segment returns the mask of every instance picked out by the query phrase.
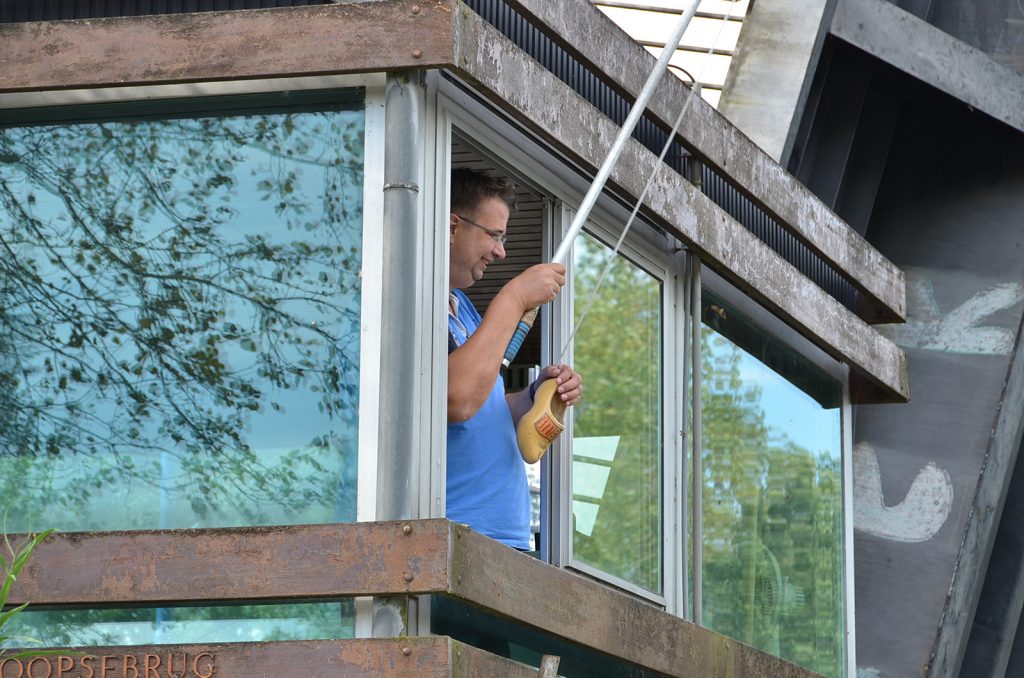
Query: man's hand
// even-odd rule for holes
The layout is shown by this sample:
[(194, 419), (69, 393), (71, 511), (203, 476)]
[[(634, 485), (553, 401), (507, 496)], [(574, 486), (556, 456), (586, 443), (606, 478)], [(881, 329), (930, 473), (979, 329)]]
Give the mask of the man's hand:
[(499, 294), (508, 296), (516, 301), (524, 312), (554, 300), (565, 281), (565, 265), (554, 263), (546, 263), (532, 266), (508, 282)]
[(583, 391), (582, 376), (570, 366), (565, 364), (547, 366), (541, 371), (538, 383), (550, 379), (555, 379), (559, 385), (557, 390), (562, 401), (568, 406), (572, 406), (578, 404), (582, 397)]
[[(560, 398), (568, 407), (579, 403), (583, 394), (582, 376), (569, 365), (561, 364), (544, 367), (534, 385), (539, 386), (541, 382), (550, 379), (555, 379), (559, 385), (557, 390)], [(531, 387), (506, 395), (513, 419), (517, 424), (533, 405), (533, 401), (530, 396), (531, 392), (535, 390)]]

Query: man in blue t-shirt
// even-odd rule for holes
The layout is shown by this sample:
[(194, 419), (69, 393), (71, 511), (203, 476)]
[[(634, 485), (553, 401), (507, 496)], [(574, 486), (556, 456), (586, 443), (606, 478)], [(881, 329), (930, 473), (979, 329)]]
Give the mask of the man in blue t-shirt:
[(577, 404), (582, 394), (582, 378), (568, 365), (546, 366), (533, 386), (518, 392), (506, 395), (500, 370), (503, 354), (524, 312), (554, 300), (565, 281), (565, 267), (560, 264), (537, 264), (509, 281), (493, 299), (482, 318), (463, 291), (481, 278), (488, 265), (505, 256), (504, 244), (509, 216), (516, 206), (516, 188), (511, 182), (463, 169), (453, 171), (451, 183), (449, 312), (447, 494), (446, 517), (520, 550), (531, 550), (529, 488), (514, 426), (533, 404), (532, 395), (541, 381), (557, 379), (559, 397), (568, 405)]

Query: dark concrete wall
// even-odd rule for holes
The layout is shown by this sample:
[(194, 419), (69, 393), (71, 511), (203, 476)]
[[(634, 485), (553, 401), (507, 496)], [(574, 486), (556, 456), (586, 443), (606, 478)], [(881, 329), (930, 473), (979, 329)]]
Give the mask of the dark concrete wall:
[[(904, 103), (868, 232), (868, 239), (908, 273), (908, 323), (890, 334), (908, 351), (913, 398), (907, 406), (863, 407), (857, 411), (855, 437), (862, 456), (869, 445), (876, 454), (885, 506), (906, 502), (916, 478), (927, 479), (918, 491), (930, 498), (915, 512), (889, 512), (893, 521), (903, 522), (904, 534), (883, 534), (884, 524), (859, 524), (855, 541), (859, 655), (861, 666), (878, 668), (881, 676), (917, 675), (929, 665), (940, 626), (956, 615), (972, 615), (973, 610), (946, 604), (949, 586), (972, 587), (985, 574), (987, 540), (964, 544), (972, 520), (977, 528), (991, 527), (985, 508), (999, 509), (999, 488), (1005, 479), (997, 477), (990, 444), (1020, 323), (1024, 283), (1024, 141), (1020, 134), (936, 95), (924, 95)], [(948, 507), (941, 501), (943, 484), (953, 492)], [(943, 510), (948, 510), (938, 531), (928, 534)], [(988, 465), (987, 490), (979, 484)]]
[[(846, 46), (833, 44), (817, 80), (816, 118), (805, 121), (806, 135), (791, 166), (820, 184), (840, 186), (833, 194), (849, 198), (834, 203), (841, 216), (859, 219), (868, 214), (866, 239), (907, 272), (908, 323), (883, 330), (908, 352), (912, 395), (909, 405), (859, 406), (855, 411), (855, 570), (858, 664), (862, 678), (898, 678), (921, 675), (956, 675), (985, 577), (990, 552), (1018, 447), (1021, 413), (1000, 407), (1013, 399), (1007, 389), (1024, 309), (1024, 135)], [(847, 153), (821, 153), (813, 146), (835, 142), (847, 138)], [(836, 100), (842, 100), (847, 115), (825, 115)], [(869, 147), (874, 162), (852, 162)], [(848, 102), (853, 85), (861, 94), (856, 102)]]

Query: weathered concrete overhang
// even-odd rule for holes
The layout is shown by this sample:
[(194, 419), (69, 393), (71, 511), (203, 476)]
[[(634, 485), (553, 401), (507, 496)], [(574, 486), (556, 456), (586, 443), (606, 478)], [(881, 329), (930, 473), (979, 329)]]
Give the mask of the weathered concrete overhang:
[(990, 56), (886, 0), (843, 0), (836, 9), (831, 28), (832, 34), (891, 65), (1020, 131), (1024, 131), (1024, 74), (998, 63)]
[[(899, 322), (905, 319), (906, 311), (904, 276), (900, 270), (872, 247), (804, 186), (704, 100), (696, 96), (680, 128), (680, 141), (702, 161), (730, 179), (748, 197), (824, 260), (846, 275), (864, 296), (866, 305), (860, 315), (870, 322)], [(508, 0), (512, 5), (594, 71), (602, 74), (630, 100), (635, 99), (655, 64), (655, 58), (600, 12), (591, 11), (589, 0)], [(649, 114), (670, 130), (680, 110), (689, 98), (692, 91), (677, 78), (665, 78), (648, 105)]]
[[(13, 92), (437, 68), (449, 69), (574, 162), (593, 168), (599, 166), (616, 135), (618, 127), (457, 0), (388, 0), (314, 7), (9, 25), (0, 26), (0, 93)], [(910, 397), (905, 353), (818, 287), (678, 174), (662, 170), (647, 198), (647, 214), (693, 249), (706, 262), (833, 357), (852, 367), (851, 392), (856, 402), (905, 401)], [(777, 220), (851, 280), (869, 302), (862, 315), (870, 321), (892, 321), (905, 317), (904, 276), (806, 189), (702, 100), (696, 98), (682, 127), (681, 139), (698, 157), (724, 175)], [(584, 0), (551, 3), (540, 0), (515, 0), (515, 5), (629, 96), (637, 93), (654, 59)], [(610, 179), (621, 191), (636, 196), (657, 164), (656, 156), (632, 140)], [(648, 110), (669, 127), (691, 91), (675, 78), (664, 78)]]
[[(12, 589), (8, 604), (30, 601), (37, 607), (186, 604), (198, 605), (244, 601), (328, 600), (356, 596), (398, 597), (433, 594), (460, 600), (488, 613), (648, 670), (671, 676), (732, 676), (736, 678), (811, 678), (817, 674), (669, 614), (649, 604), (585, 578), (554, 567), (448, 521), (435, 519), (418, 521), (192, 530), (55, 534), (38, 547)], [(365, 652), (390, 653), (390, 661), (404, 662), (407, 672), (365, 675), (448, 675), (412, 672), (419, 654), (440, 649), (427, 639), (404, 638), (411, 652), (395, 654), (396, 645), (350, 646), (351, 656), (365, 660)], [(452, 675), (483, 676), (522, 675), (482, 671)], [(474, 650), (470, 658), (483, 663), (486, 653)], [(266, 675), (314, 675), (297, 671)], [(224, 677), (256, 674), (217, 672)]]

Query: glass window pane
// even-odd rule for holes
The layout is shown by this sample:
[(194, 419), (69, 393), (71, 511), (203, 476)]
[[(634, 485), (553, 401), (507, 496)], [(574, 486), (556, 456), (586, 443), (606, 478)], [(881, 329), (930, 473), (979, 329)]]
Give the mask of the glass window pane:
[[(5, 634), (38, 639), (47, 647), (262, 642), (284, 640), (342, 639), (354, 637), (354, 604), (351, 599), (332, 602), (149, 608), (42, 611), (25, 611), (14, 617), (11, 624), (5, 627)], [(7, 647), (36, 646), (14, 638), (2, 644)]]
[(244, 101), (184, 114), (196, 102), (174, 102), (162, 116), (131, 106), (95, 111), (73, 123), (11, 126), (0, 130), (0, 382), (0, 496), (10, 508), (8, 529), (94, 530), (230, 526), (355, 520), (364, 118), (360, 92), (332, 94), (328, 102), (296, 106), (278, 97), (245, 97)]
[[(662, 446), (661, 407), (662, 283), (620, 255), (614, 261), (575, 338), (575, 367), (585, 378), (585, 396), (575, 410), (572, 452), (573, 558), (650, 591), (662, 593)], [(577, 318), (584, 311), (611, 250), (585, 233), (574, 246), (573, 288)]]
[(706, 290), (702, 302), (702, 348), (703, 504), (703, 621), (706, 626), (831, 677), (844, 675), (844, 598), (840, 383), (772, 337)]

